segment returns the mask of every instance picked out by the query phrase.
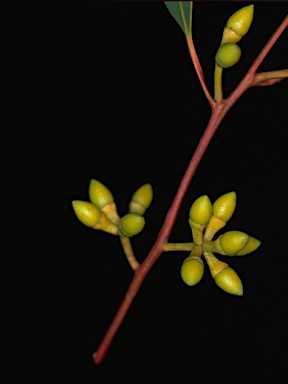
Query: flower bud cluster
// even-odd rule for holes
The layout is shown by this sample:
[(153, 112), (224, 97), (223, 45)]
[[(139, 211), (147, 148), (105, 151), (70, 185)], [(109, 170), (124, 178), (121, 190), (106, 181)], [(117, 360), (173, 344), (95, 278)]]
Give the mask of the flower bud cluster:
[(120, 218), (118, 214), (116, 205), (112, 193), (104, 184), (97, 180), (91, 179), (89, 186), (89, 194), (90, 202), (79, 200), (72, 201), (72, 206), (75, 213), (80, 222), (89, 227), (95, 229), (99, 229), (114, 235), (129, 237), (133, 236), (141, 232), (145, 224), (145, 220), (143, 215), (152, 202), (153, 196), (152, 188), (150, 184), (145, 184), (136, 190), (136, 191), (132, 196), (129, 206), (129, 213)]
[(194, 246), (188, 258), (183, 261), (180, 272), (182, 280), (188, 285), (192, 286), (199, 283), (204, 273), (204, 265), (201, 256), (203, 255), (208, 265), (211, 274), (217, 286), (228, 293), (240, 296), (243, 294), (243, 288), (241, 280), (238, 275), (228, 264), (221, 261), (215, 257), (214, 253), (218, 253), (225, 256), (241, 256), (246, 255), (254, 251), (260, 246), (261, 242), (253, 237), (241, 231), (229, 231), (219, 236), (216, 240), (212, 240), (217, 231), (224, 227), (235, 211), (236, 203), (236, 194), (234, 191), (222, 195), (212, 203), (207, 195), (200, 196), (192, 205), (189, 212), (189, 224), (191, 228)]

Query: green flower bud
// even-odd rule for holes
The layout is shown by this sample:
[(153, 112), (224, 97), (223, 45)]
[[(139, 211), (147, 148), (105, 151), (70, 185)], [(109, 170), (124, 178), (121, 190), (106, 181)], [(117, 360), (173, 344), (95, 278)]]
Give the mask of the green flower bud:
[(196, 257), (188, 257), (188, 258), (184, 260), (183, 264), (182, 264), (180, 273), (182, 279), (187, 285), (192, 286), (196, 285), (201, 279), (204, 273), (204, 265), (201, 259), (200, 259)]
[(92, 228), (99, 222), (101, 216), (101, 212), (96, 206), (89, 202), (77, 200), (75, 200), (71, 202), (75, 213), (78, 219), (85, 225)]
[(112, 222), (117, 225), (119, 222), (120, 218), (117, 212), (117, 208), (114, 202), (114, 198), (112, 194), (108, 188), (100, 182), (94, 179), (91, 179), (89, 187), (89, 196), (92, 203), (99, 208), (103, 212), (104, 212), (108, 219)]
[(229, 231), (220, 236), (218, 240), (222, 251), (227, 255), (231, 256), (242, 250), (248, 242), (249, 236), (243, 232), (237, 231)]
[(212, 214), (212, 204), (208, 196), (204, 195), (199, 197), (199, 198), (195, 200), (190, 209), (189, 216), (192, 221), (193, 222), (200, 225), (206, 225), (209, 220)]
[(137, 213), (128, 213), (120, 219), (120, 224), (119, 228), (120, 228), (122, 235), (130, 237), (136, 235), (141, 232), (145, 224), (145, 220), (143, 216)]
[(220, 288), (228, 293), (240, 296), (244, 295), (243, 294), (243, 286), (241, 281), (239, 277), (235, 271), (230, 267), (227, 267), (220, 272), (216, 275), (215, 280), (216, 283)]
[(229, 192), (219, 197), (213, 204), (212, 208), (213, 212), (213, 215), (222, 220), (226, 222), (231, 218), (234, 212), (236, 205), (236, 193), (234, 192)]
[(243, 7), (237, 11), (232, 15), (231, 15), (226, 24), (227, 28), (233, 31), (240, 37), (239, 40), (247, 33), (251, 25), (253, 18), (254, 10), (254, 6), (252, 3), (251, 5)]
[(240, 256), (248, 254), (252, 252), (258, 248), (261, 244), (261, 241), (260, 241), (253, 237), (249, 236), (247, 244), (244, 247), (244, 248), (236, 253), (235, 252), (235, 256)]
[(231, 218), (236, 206), (236, 192), (231, 192), (221, 196), (213, 203), (212, 208), (212, 215), (209, 221), (205, 230), (204, 237), (204, 241), (211, 241), (217, 231), (218, 231), (225, 226), (227, 221)]
[(89, 187), (89, 197), (92, 203), (96, 206), (101, 209), (106, 205), (114, 202), (114, 199), (112, 194), (108, 188), (100, 182), (94, 179), (91, 179)]
[(231, 67), (236, 64), (239, 60), (241, 56), (241, 50), (239, 46), (237, 44), (233, 43), (226, 43), (221, 45), (220, 46), (217, 52), (215, 57), (217, 64), (221, 67), (226, 68)]
[(152, 202), (153, 197), (153, 193), (152, 186), (149, 184), (145, 184), (136, 190), (136, 191), (132, 196), (131, 200), (129, 204), (129, 212), (132, 213), (137, 213), (141, 215), (143, 215)]

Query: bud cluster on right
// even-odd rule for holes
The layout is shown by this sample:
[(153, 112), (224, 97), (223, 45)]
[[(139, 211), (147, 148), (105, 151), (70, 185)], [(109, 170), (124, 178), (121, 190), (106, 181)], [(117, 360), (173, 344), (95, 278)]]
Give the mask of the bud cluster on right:
[(241, 256), (246, 255), (254, 251), (260, 246), (261, 242), (255, 238), (241, 231), (229, 231), (220, 235), (217, 239), (212, 240), (217, 232), (224, 227), (233, 214), (236, 206), (236, 193), (232, 191), (221, 196), (212, 204), (208, 196), (204, 195), (195, 200), (190, 209), (189, 214), (189, 224), (191, 228), (194, 246), (188, 258), (185, 259), (181, 268), (181, 275), (182, 279), (187, 285), (192, 286), (198, 283), (202, 278), (204, 271), (204, 264), (201, 257), (203, 253), (204, 258), (208, 265), (211, 274), (216, 283), (220, 288), (228, 293), (240, 296), (243, 295), (243, 285), (237, 273), (226, 263), (219, 260), (215, 257), (214, 253), (218, 253), (224, 256)]
[(237, 44), (248, 31), (251, 25), (253, 18), (254, 9), (254, 5), (252, 4), (240, 9), (233, 14), (228, 20), (224, 29), (221, 43), (219, 48), (216, 54), (215, 59), (218, 65), (223, 68), (227, 68), (232, 66), (236, 64), (239, 60), (241, 56), (241, 50), (238, 44)]

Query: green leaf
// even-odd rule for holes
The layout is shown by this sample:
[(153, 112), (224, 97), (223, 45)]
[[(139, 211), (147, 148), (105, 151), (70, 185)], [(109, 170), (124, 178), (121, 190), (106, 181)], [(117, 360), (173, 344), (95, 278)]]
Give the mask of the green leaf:
[(175, 19), (182, 29), (186, 37), (187, 36), (192, 36), (192, 8), (193, 2), (183, 1), (185, 2), (168, 1), (163, 2), (166, 6), (168, 10)]

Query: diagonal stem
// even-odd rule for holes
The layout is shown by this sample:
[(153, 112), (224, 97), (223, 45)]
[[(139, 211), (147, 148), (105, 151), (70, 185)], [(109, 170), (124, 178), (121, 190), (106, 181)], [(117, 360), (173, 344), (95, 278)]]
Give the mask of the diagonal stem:
[(288, 24), (288, 16), (286, 16), (274, 33), (266, 44), (253, 63), (242, 80), (231, 94), (226, 100), (226, 102), (235, 104), (235, 103), (246, 90), (250, 87), (254, 85), (254, 78), (257, 76), (256, 73), (257, 70), (273, 46), (284, 31)]
[(206, 85), (202, 68), (196, 51), (195, 48), (193, 40), (191, 36), (187, 36), (186, 38), (189, 51), (190, 55), (196, 71), (199, 80), (204, 93), (212, 108), (214, 107), (216, 103), (215, 102), (210, 94), (210, 93)]
[(133, 252), (132, 246), (129, 237), (123, 236), (120, 235), (120, 240), (125, 254), (128, 262), (132, 269), (135, 270), (139, 267), (139, 263), (136, 258)]
[(94, 362), (99, 365), (106, 355), (115, 335), (123, 321), (129, 308), (149, 271), (162, 253), (164, 244), (166, 243), (173, 228), (182, 202), (185, 194), (203, 156), (217, 129), (226, 114), (245, 91), (252, 86), (255, 79), (257, 69), (288, 24), (288, 17), (287, 15), (254, 62), (243, 79), (229, 97), (223, 100), (217, 104), (210, 95), (206, 87), (201, 67), (196, 53), (194, 47), (192, 39), (188, 40), (188, 45), (192, 60), (195, 66), (196, 71), (204, 92), (212, 108), (212, 112), (209, 122), (197, 147), (192, 157), (174, 198), (155, 243), (144, 261), (135, 271), (133, 278), (123, 299), (98, 349), (93, 355)]
[(157, 239), (154, 245), (147, 256), (144, 261), (136, 270), (130, 285), (104, 337), (98, 349), (93, 355), (94, 362), (99, 365), (104, 358), (116, 333), (120, 326), (131, 304), (149, 271), (162, 253), (163, 251), (163, 245), (167, 240), (174, 226), (176, 219), (179, 210), (185, 194), (203, 156), (217, 129), (225, 115), (228, 111), (229, 107), (219, 104), (213, 110), (210, 120), (196, 149), (192, 157), (169, 210), (168, 211)]

